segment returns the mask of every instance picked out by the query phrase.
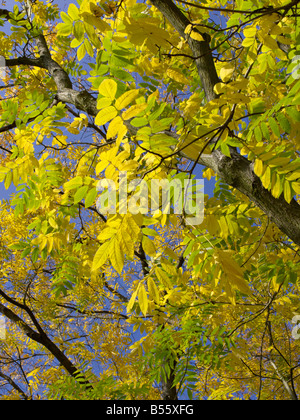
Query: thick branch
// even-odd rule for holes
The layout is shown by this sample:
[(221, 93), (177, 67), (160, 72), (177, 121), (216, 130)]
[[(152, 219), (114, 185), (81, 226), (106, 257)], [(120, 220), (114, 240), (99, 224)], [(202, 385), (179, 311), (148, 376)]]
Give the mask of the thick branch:
[(0, 371), (0, 378), (1, 378), (7, 381), (25, 400), (30, 400), (30, 396), (29, 398), (24, 392), (18, 385), (18, 384), (14, 382), (12, 378), (5, 374)]
[[(294, 199), (289, 205), (285, 200), (283, 196), (278, 199), (274, 198), (270, 192), (263, 187), (259, 178), (254, 174), (252, 164), (246, 159), (233, 150), (231, 159), (227, 157), (218, 150), (205, 157), (194, 156), (198, 163), (211, 168), (229, 185), (237, 189), (243, 193), (265, 213), (284, 233), (298, 245), (300, 245), (300, 207)], [(206, 34), (202, 34), (205, 40), (200, 42), (188, 37), (185, 33), (185, 29), (190, 23), (188, 19), (171, 0), (151, 0), (152, 4), (157, 7), (168, 20), (181, 36), (188, 40), (190, 46), (195, 56), (201, 56), (197, 61), (198, 70), (205, 92), (207, 100), (210, 101), (216, 97), (213, 89), (215, 84), (219, 82), (209, 45), (209, 40), (206, 36)]]
[(264, 188), (259, 178), (254, 173), (253, 168), (253, 164), (235, 151), (231, 151), (231, 158), (224, 156), (218, 149), (210, 155), (204, 156), (199, 159), (199, 163), (213, 169), (216, 173), (221, 178), (229, 185), (237, 189), (244, 194), (268, 216), (278, 227), (285, 234), (298, 245), (300, 245), (300, 205), (293, 199), (290, 204), (285, 201), (283, 194), (279, 199), (274, 198), (270, 192)]
[[(209, 43), (210, 41), (210, 36), (206, 34), (201, 34), (205, 41), (198, 41), (190, 37), (188, 33), (185, 33), (186, 27), (192, 23), (189, 20), (171, 0), (151, 0), (152, 4), (157, 8), (178, 32), (180, 36), (187, 40), (194, 56), (197, 57), (196, 62), (199, 74), (205, 93), (207, 100), (210, 101), (216, 98), (216, 95), (214, 91), (214, 87), (219, 81), (219, 80), (214, 63), (212, 54)], [(197, 31), (196, 27), (193, 31)]]
[(37, 332), (30, 327), (27, 323), (11, 310), (0, 303), (0, 313), (9, 319), (14, 323), (19, 326), (28, 337), (33, 340), (44, 346), (60, 363), (72, 377), (73, 377), (88, 388), (92, 388), (88, 381), (85, 380), (83, 376), (78, 375), (78, 369), (73, 364), (57, 346), (49, 338), (44, 332)]

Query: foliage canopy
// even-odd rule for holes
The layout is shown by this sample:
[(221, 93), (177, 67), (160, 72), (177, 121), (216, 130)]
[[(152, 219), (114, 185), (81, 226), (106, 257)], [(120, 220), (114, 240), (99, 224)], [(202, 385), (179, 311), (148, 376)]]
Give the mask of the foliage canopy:
[[(80, 0), (64, 9), (55, 1), (28, 0), (14, 4), (5, 0), (0, 11), (0, 54), (7, 60), (1, 86), (0, 119), (1, 181), (6, 189), (13, 188), (10, 198), (1, 201), (0, 278), (0, 314), (6, 318), (6, 338), (0, 341), (0, 393), (2, 399), (174, 399), (186, 396), (192, 399), (297, 399), (300, 392), (299, 340), (295, 339), (293, 318), (299, 312), (300, 182), (300, 96), (299, 51), (300, 33), (298, 0), (213, 0), (193, 1), (152, 0), (137, 2), (133, 0)], [(199, 226), (188, 225), (186, 215), (129, 213), (105, 216), (96, 205), (98, 179), (111, 179), (119, 185), (119, 173), (126, 170), (129, 180), (176, 179), (201, 174), (208, 181), (217, 177), (213, 194), (205, 196), (205, 219)]]

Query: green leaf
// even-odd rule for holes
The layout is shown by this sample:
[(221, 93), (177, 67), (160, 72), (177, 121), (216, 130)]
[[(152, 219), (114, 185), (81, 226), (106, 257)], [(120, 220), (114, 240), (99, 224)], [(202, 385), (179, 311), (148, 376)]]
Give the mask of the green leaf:
[(141, 117), (139, 118), (135, 118), (131, 121), (131, 125), (134, 127), (142, 127), (148, 124), (148, 121), (146, 117)]
[(96, 187), (92, 189), (88, 192), (88, 193), (85, 199), (85, 207), (87, 208), (93, 205), (96, 199), (98, 193)]
[(277, 120), (285, 133), (290, 133), (291, 129), (291, 127), (290, 123), (283, 113), (280, 113), (276, 116)]
[(274, 118), (273, 117), (269, 117), (268, 121), (269, 123), (269, 125), (274, 134), (278, 137), (282, 136), (281, 135), (281, 134), (280, 130)]
[(83, 180), (81, 176), (77, 176), (64, 184), (64, 187), (65, 191), (69, 191), (73, 189), (76, 189), (82, 186), (83, 184)]
[(150, 228), (143, 228), (142, 231), (145, 235), (150, 236), (157, 236), (158, 234), (159, 233), (154, 230)]
[(85, 57), (86, 53), (86, 48), (84, 43), (78, 48), (77, 53), (77, 57), (79, 62), (80, 61)]
[(74, 204), (76, 204), (82, 201), (86, 196), (89, 189), (89, 186), (85, 185), (81, 187), (77, 190), (77, 191), (74, 196)]
[(94, 55), (94, 50), (92, 45), (87, 38), (86, 40), (85, 38), (84, 43), (85, 47), (87, 52), (90, 57), (93, 57)]
[(28, 244), (20, 242), (18, 243), (16, 243), (9, 246), (9, 249), (14, 250), (24, 250), (28, 245)]
[(77, 21), (74, 26), (74, 35), (77, 40), (81, 43), (82, 42), (84, 38), (85, 30), (83, 22), (79, 21)]
[(261, 142), (263, 137), (262, 138), (262, 133), (260, 127), (256, 127), (254, 130), (255, 140), (256, 138), (257, 142)]
[(300, 122), (300, 112), (295, 108), (293, 107), (289, 107), (291, 108), (286, 108), (285, 110), (287, 113), (294, 121), (299, 122)]

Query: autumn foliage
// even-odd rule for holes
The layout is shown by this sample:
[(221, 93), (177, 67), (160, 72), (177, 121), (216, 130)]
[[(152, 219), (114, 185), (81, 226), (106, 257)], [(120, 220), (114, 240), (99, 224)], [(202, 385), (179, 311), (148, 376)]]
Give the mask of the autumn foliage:
[[(295, 317), (299, 313), (300, 181), (300, 33), (298, 1), (281, 0), (133, 1), (78, 0), (62, 9), (59, 1), (4, 1), (0, 14), (0, 54), (6, 61), (0, 85), (0, 183), (8, 192), (0, 201), (0, 314), (6, 322), (5, 338), (0, 340), (0, 394), (2, 399), (267, 399), (298, 399), (300, 392), (300, 346)], [(202, 224), (190, 226), (186, 212), (177, 216), (174, 211), (145, 213), (137, 201), (138, 211), (125, 213), (103, 214), (96, 203), (102, 193), (97, 187), (99, 179), (111, 179), (120, 187), (119, 172), (127, 172), (128, 181), (179, 180), (205, 177), (205, 216)]]

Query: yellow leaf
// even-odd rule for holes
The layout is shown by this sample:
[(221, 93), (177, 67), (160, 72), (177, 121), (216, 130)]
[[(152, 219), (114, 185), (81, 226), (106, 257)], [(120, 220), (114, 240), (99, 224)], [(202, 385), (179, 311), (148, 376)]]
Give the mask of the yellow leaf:
[(276, 174), (276, 181), (274, 187), (272, 189), (272, 194), (275, 198), (279, 198), (282, 192), (282, 187), (280, 175)]
[(187, 27), (185, 29), (184, 33), (186, 34), (190, 32), (193, 28), (192, 24), (191, 24), (187, 25)]
[(179, 83), (181, 83), (187, 85), (189, 84), (189, 80), (181, 73), (180, 72), (170, 68), (168, 69), (167, 70), (167, 76)]
[(260, 177), (263, 175), (265, 167), (264, 169), (264, 166), (262, 160), (258, 159), (256, 159), (254, 167), (254, 171), (257, 176)]
[(252, 27), (248, 27), (244, 29), (244, 34), (246, 38), (254, 38), (257, 32), (256, 26), (250, 26)]
[(95, 119), (95, 124), (99, 126), (105, 125), (106, 123), (110, 121), (117, 116), (118, 112), (115, 107), (111, 106), (108, 107), (103, 109), (97, 114), (97, 115)]
[(226, 65), (220, 70), (220, 77), (223, 82), (227, 82), (230, 81), (232, 75), (234, 71), (234, 66), (230, 63)]
[(124, 264), (124, 256), (121, 249), (119, 242), (119, 240), (117, 236), (115, 236), (113, 244), (112, 251), (110, 256), (111, 262), (116, 271), (120, 274), (122, 272)]
[(284, 186), (284, 196), (285, 200), (289, 203), (291, 202), (293, 197), (292, 198), (292, 193), (290, 183), (287, 181), (285, 181)]
[(194, 31), (192, 31), (190, 35), (191, 38), (198, 41), (204, 41), (204, 39), (202, 35), (198, 32)]
[(158, 279), (164, 287), (167, 290), (172, 288), (172, 283), (171, 283), (168, 275), (165, 271), (158, 267), (155, 268), (155, 273)]
[(116, 137), (117, 135), (121, 134), (123, 139), (127, 131), (127, 129), (123, 122), (123, 121), (120, 116), (118, 116), (111, 121), (107, 131), (107, 137), (108, 139), (112, 139)]
[(145, 288), (143, 284), (141, 284), (141, 285), (138, 292), (138, 302), (141, 310), (144, 316), (146, 316), (148, 309), (148, 302), (147, 293)]
[(220, 262), (222, 266), (224, 272), (227, 277), (229, 284), (235, 287), (243, 293), (246, 294), (250, 294), (251, 291), (247, 283), (244, 278), (244, 274), (242, 269), (237, 263), (231, 256), (231, 252), (222, 251), (218, 251), (217, 254)]
[(97, 103), (97, 109), (101, 110), (101, 109), (109, 107), (112, 103), (112, 100), (110, 98), (104, 97), (100, 97)]
[(109, 98), (114, 101), (117, 90), (117, 83), (112, 79), (106, 79), (100, 84), (99, 89), (99, 93), (105, 97)]
[(293, 190), (298, 194), (300, 194), (300, 183), (298, 182), (293, 182), (292, 185)]
[(124, 112), (123, 111), (122, 117), (125, 121), (137, 116), (138, 115), (147, 108), (148, 105), (144, 103), (142, 104), (134, 105)]
[(254, 43), (255, 45), (255, 38), (245, 38), (242, 43), (242, 46), (245, 47), (249, 47), (253, 45)]
[(127, 91), (116, 100), (115, 105), (118, 110), (121, 110), (125, 108), (136, 99), (139, 95), (139, 89), (132, 89), (134, 90)]
[(154, 244), (147, 236), (143, 236), (142, 245), (143, 243), (143, 248), (146, 254), (153, 257), (156, 256), (156, 249)]
[(107, 261), (109, 257), (111, 250), (111, 241), (108, 241), (101, 245), (101, 246), (96, 253), (93, 262), (92, 267), (92, 271), (95, 271), (102, 267)]
[(178, 255), (170, 248), (169, 247), (165, 247), (164, 250), (164, 251), (167, 255), (173, 259), (177, 260), (178, 259)]
[(139, 288), (137, 288), (132, 295), (128, 303), (127, 308), (127, 313), (131, 312), (132, 309), (134, 305), (137, 295)]
[(158, 289), (153, 279), (151, 278), (149, 278), (147, 282), (149, 293), (150, 297), (152, 297), (155, 303), (159, 304), (160, 300), (159, 293)]
[(79, 62), (80, 61), (85, 57), (86, 53), (86, 48), (84, 43), (78, 48), (77, 53), (77, 57)]
[(261, 178), (262, 183), (264, 187), (264, 188), (269, 189), (271, 181), (271, 171), (269, 166), (268, 165), (264, 174)]

